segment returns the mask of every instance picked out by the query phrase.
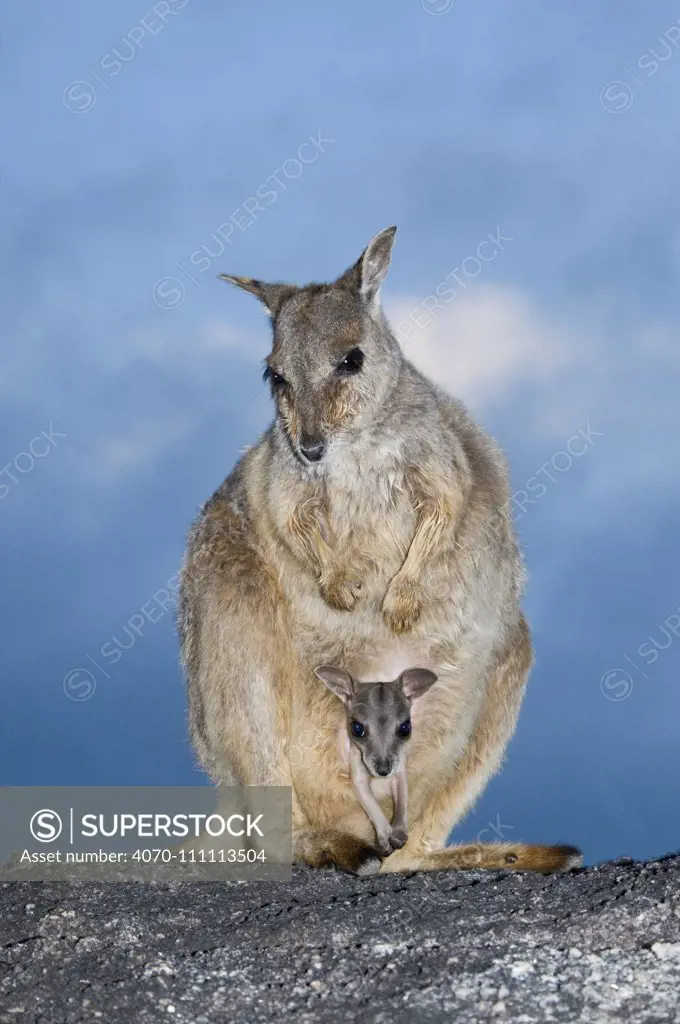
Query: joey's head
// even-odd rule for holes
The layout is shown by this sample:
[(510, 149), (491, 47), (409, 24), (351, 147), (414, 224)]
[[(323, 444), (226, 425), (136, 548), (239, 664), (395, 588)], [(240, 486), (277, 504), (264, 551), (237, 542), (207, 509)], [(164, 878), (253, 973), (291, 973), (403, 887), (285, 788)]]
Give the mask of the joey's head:
[(269, 382), (276, 407), (278, 425), (301, 465), (321, 470), (334, 447), (351, 441), (354, 435), (377, 415), (395, 383), (402, 360), (401, 352), (385, 321), (380, 305), (379, 290), (387, 272), (396, 228), (392, 227), (377, 234), (355, 264), (333, 283), (302, 286), (272, 283), (223, 274), (219, 277), (255, 295), (266, 307), (273, 325), (273, 348), (266, 360), (265, 379)]
[(343, 702), (346, 713), (348, 733), (351, 743), (360, 751), (363, 763), (373, 777), (387, 777), (401, 770), (404, 766), (406, 746), (411, 735), (411, 708), (413, 701), (424, 694), (438, 680), (434, 672), (421, 668), (408, 669), (392, 682), (357, 683), (344, 669), (323, 665), (314, 669), (315, 673)]

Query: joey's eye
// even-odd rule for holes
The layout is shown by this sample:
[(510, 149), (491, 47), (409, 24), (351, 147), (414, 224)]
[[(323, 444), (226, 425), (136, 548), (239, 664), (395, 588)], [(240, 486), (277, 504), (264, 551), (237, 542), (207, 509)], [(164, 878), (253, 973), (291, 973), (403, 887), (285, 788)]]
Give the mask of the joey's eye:
[(403, 738), (408, 738), (411, 734), (411, 720), (406, 720), (400, 724), (397, 730), (398, 735)]
[(365, 736), (366, 730), (365, 726), (357, 720), (353, 720), (350, 726), (352, 734), (357, 738), (361, 738)]
[(358, 373), (362, 368), (364, 360), (364, 355), (360, 348), (352, 348), (337, 366), (336, 372), (341, 375), (350, 375)]
[(281, 388), (287, 383), (284, 377), (273, 370), (268, 366), (266, 366), (263, 375), (263, 380), (268, 381), (275, 388)]

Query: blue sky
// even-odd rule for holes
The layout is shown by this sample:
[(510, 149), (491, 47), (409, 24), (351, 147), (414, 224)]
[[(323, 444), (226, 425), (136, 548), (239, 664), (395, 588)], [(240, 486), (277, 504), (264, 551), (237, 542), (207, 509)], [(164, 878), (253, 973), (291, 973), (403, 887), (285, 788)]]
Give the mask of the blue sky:
[[(211, 0), (44, 4), (2, 5), (0, 45), (4, 150), (1, 163), (0, 522), (4, 538), (0, 777), (1, 783), (201, 783), (187, 740), (171, 596), (186, 531), (198, 509), (269, 420), (269, 400), (258, 373), (270, 339), (258, 304), (215, 280), (221, 270), (300, 282), (337, 276), (378, 230), (394, 222), (400, 227), (383, 301), (411, 359), (468, 405), (497, 436), (510, 457), (519, 530), (531, 575), (526, 602), (538, 657), (508, 762), (457, 835), (577, 842), (592, 860), (624, 854), (648, 856), (678, 849), (680, 587), (678, 583), (680, 236), (677, 199), (680, 146), (675, 128), (680, 77), (680, 8), (670, 3), (575, 2), (561, 9), (537, 2), (418, 0), (364, 4), (228, 5)], [(457, 279), (455, 297), (426, 314), (439, 285)]]

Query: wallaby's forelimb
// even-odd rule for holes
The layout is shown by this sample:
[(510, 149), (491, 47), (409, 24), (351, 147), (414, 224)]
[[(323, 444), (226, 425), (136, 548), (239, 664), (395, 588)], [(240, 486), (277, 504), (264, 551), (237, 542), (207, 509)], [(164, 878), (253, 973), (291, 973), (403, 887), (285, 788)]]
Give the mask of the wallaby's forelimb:
[(413, 469), (413, 489), (418, 515), (417, 527), (403, 564), (391, 581), (383, 602), (383, 614), (388, 625), (394, 633), (404, 633), (411, 629), (420, 617), (427, 595), (426, 574), (436, 563), (438, 555), (444, 547), (451, 548), (458, 518), (467, 498), (469, 483), (469, 472), (465, 463), (461, 458), (460, 470), (453, 479), (432, 471)]
[(321, 593), (325, 601), (332, 607), (343, 610), (352, 610), (360, 594), (362, 582), (357, 572), (350, 566), (341, 566), (337, 555), (330, 545), (331, 532), (324, 500), (320, 495), (305, 500), (295, 508), (288, 522), (289, 532), (295, 550), (305, 563), (317, 577)]
[(401, 840), (400, 845), (406, 842), (408, 830), (407, 801), (407, 779), (406, 770), (405, 768), (393, 777), (393, 787), (394, 815), (392, 823), (393, 838)]
[(362, 762), (360, 753), (353, 747), (351, 753), (351, 777), (355, 792), (362, 807), (368, 816), (376, 832), (378, 849), (384, 854), (390, 853), (392, 849), (389, 840), (392, 827), (381, 808), (371, 789), (370, 782), (370, 776)]

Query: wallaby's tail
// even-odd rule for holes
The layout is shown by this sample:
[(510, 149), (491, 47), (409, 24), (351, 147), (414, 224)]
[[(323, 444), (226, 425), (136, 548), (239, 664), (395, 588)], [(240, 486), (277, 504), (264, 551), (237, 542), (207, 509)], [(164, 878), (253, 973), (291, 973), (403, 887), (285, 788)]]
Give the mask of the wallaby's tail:
[(580, 850), (574, 846), (564, 845), (548, 846), (513, 843), (482, 844), (478, 843), (447, 847), (437, 851), (409, 854), (406, 847), (396, 852), (382, 862), (381, 873), (467, 869), (484, 869), (528, 871), (548, 873), (569, 871), (581, 865), (583, 858)]

